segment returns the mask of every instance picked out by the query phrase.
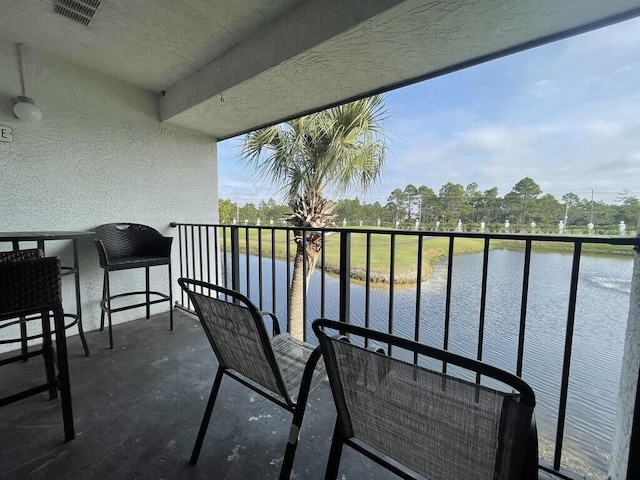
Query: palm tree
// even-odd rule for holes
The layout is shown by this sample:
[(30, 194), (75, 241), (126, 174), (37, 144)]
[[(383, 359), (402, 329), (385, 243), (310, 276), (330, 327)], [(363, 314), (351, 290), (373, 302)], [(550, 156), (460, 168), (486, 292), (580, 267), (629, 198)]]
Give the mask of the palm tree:
[[(268, 127), (249, 133), (245, 138), (241, 153), (242, 160), (251, 165), (260, 178), (270, 182), (281, 189), (292, 212), (286, 219), (293, 227), (322, 228), (333, 223), (335, 204), (324, 195), (340, 195), (356, 189), (364, 191), (379, 179), (386, 151), (385, 137), (382, 132), (382, 123), (386, 116), (383, 96), (374, 96), (368, 98), (295, 119), (279, 125)], [(303, 293), (315, 268), (323, 240), (321, 232), (296, 230), (294, 235), (297, 246), (290, 295), (289, 323), (292, 335), (300, 340), (303, 336)]]

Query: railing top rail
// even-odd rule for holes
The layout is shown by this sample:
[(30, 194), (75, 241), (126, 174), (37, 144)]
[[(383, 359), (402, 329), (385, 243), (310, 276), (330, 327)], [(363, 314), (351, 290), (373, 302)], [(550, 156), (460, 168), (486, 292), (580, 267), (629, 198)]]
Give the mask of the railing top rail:
[(390, 228), (371, 229), (363, 228), (330, 227), (324, 228), (292, 227), (287, 227), (271, 225), (262, 226), (252, 225), (205, 224), (170, 222), (170, 226), (174, 228), (179, 226), (192, 227), (207, 227), (244, 228), (263, 230), (292, 230), (342, 232), (364, 234), (368, 233), (379, 234), (390, 234), (406, 236), (441, 237), (452, 237), (469, 238), (532, 241), (597, 244), (626, 245), (640, 247), (640, 236), (609, 236), (587, 235), (557, 235), (520, 233), (516, 234), (495, 232), (491, 233), (469, 232), (436, 231), (420, 230), (398, 230)]

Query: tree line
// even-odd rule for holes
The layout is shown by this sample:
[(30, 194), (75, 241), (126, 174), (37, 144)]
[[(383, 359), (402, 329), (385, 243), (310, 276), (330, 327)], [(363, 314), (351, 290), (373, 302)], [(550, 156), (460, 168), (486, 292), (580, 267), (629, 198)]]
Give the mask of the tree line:
[[(514, 185), (509, 193), (500, 198), (497, 187), (482, 191), (475, 182), (465, 186), (449, 182), (443, 185), (437, 193), (431, 188), (423, 185), (418, 187), (410, 184), (403, 189), (397, 188), (392, 191), (383, 206), (380, 202), (364, 203), (357, 198), (338, 200), (334, 211), (338, 227), (344, 222), (349, 226), (376, 226), (379, 220), (381, 226), (390, 227), (413, 228), (418, 220), (421, 229), (434, 229), (436, 225), (443, 230), (454, 230), (460, 220), (466, 231), (478, 230), (482, 221), (488, 231), (503, 231), (506, 220), (510, 221), (511, 231), (531, 231), (533, 222), (537, 232), (557, 233), (560, 220), (565, 224), (565, 232), (580, 233), (588, 231), (588, 224), (593, 223), (595, 233), (618, 234), (620, 221), (625, 222), (629, 230), (634, 230), (640, 213), (640, 201), (627, 190), (620, 192), (614, 205), (581, 197), (570, 191), (559, 199), (550, 194), (544, 194), (538, 184), (531, 178), (525, 177)], [(241, 206), (229, 199), (219, 199), (220, 222), (227, 225), (236, 222), (255, 225), (259, 218), (262, 225), (282, 225), (281, 220), (291, 214), (290, 206), (278, 204), (273, 198), (256, 204), (250, 203)]]

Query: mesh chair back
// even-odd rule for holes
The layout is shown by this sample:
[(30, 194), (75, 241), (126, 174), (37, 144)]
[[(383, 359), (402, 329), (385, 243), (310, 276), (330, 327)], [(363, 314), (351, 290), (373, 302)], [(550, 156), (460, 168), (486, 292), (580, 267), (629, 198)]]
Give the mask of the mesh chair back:
[[(257, 308), (244, 296), (234, 291), (195, 280), (181, 278), (178, 282), (189, 295), (218, 360), (221, 366), (234, 370), (262, 386), (280, 395), (288, 402), (289, 398), (268, 337), (262, 316)], [(195, 291), (188, 286), (201, 286), (202, 294)], [(228, 300), (223, 300), (223, 296)]]
[[(509, 374), (500, 377), (500, 381), (516, 379), (509, 387), (518, 386), (525, 397), (496, 390), (405, 362), (317, 332), (319, 337), (343, 435), (358, 439), (427, 478), (448, 479), (517, 479), (522, 471), (534, 402), (533, 392), (519, 379)], [(402, 339), (402, 348), (442, 360), (443, 356), (433, 355), (437, 350)], [(456, 356), (438, 350), (444, 354), (450, 364), (458, 364)], [(361, 334), (339, 325), (340, 329), (349, 333)], [(463, 360), (467, 368), (477, 362)], [(414, 346), (426, 347), (425, 351), (408, 347)], [(385, 342), (398, 337), (384, 336)]]
[[(38, 258), (40, 252), (31, 250), (23, 255), (19, 255), (15, 252), (8, 252), (0, 262), (0, 318), (10, 318), (29, 312), (39, 311), (47, 307), (56, 305), (61, 303), (60, 261), (56, 257)], [(5, 261), (11, 258), (18, 259), (17, 261)], [(20, 258), (29, 258), (24, 261)]]
[(132, 223), (112, 223), (99, 226), (95, 228), (95, 239), (101, 242), (109, 257), (126, 257), (149, 256), (159, 254), (165, 255), (165, 252), (159, 252), (158, 246), (163, 244), (163, 236), (156, 230), (151, 227), (144, 225)]

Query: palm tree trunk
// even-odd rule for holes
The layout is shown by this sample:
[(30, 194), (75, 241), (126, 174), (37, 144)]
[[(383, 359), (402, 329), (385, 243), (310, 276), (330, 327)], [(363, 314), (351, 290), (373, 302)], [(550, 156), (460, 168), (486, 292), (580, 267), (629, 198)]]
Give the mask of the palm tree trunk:
[[(301, 237), (297, 242), (296, 255), (294, 261), (294, 267), (289, 298), (290, 305), (288, 318), (290, 333), (293, 337), (304, 341), (304, 296), (305, 288), (308, 288), (311, 276), (317, 263), (319, 253), (313, 246), (313, 242), (307, 238), (306, 242)], [(305, 248), (306, 245), (311, 245), (311, 248)]]

